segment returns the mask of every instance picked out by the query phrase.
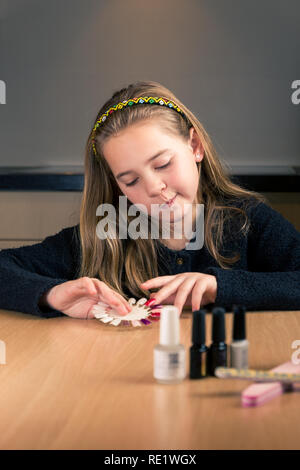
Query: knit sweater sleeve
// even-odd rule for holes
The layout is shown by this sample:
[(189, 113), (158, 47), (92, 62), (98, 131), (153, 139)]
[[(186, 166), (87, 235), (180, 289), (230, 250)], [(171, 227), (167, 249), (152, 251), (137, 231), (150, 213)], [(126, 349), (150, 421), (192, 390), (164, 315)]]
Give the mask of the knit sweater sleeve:
[(48, 236), (40, 243), (33, 245), (9, 249), (4, 249), (0, 251), (0, 308), (10, 310), (26, 313), (48, 318), (59, 316), (63, 316), (63, 313), (51, 308), (43, 307), (40, 308), (38, 304), (41, 295), (56, 285), (75, 279), (79, 256), (79, 244), (76, 231), (79, 226), (64, 228), (58, 233), (52, 236)]
[(230, 309), (233, 304), (244, 304), (248, 310), (300, 310), (300, 234), (290, 222), (285, 219), (282, 215), (261, 201), (252, 212), (250, 216), (251, 226), (248, 236), (247, 250), (248, 270), (236, 269), (225, 270), (218, 267), (209, 267), (205, 272), (215, 275), (217, 279), (217, 295), (215, 303)]

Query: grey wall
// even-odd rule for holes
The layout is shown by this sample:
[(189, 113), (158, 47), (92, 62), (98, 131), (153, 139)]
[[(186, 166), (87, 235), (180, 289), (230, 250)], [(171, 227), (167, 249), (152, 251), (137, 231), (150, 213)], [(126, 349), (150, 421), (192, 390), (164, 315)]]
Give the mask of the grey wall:
[(0, 104), (0, 166), (81, 165), (83, 161), (85, 142), (92, 123), (101, 105), (114, 91), (134, 81), (148, 79), (160, 82), (171, 89), (198, 117), (212, 137), (221, 158), (231, 165), (300, 165), (300, 106), (292, 103), (292, 82), (300, 78), (300, 0), (38, 0), (0, 0), (0, 79), (6, 82), (6, 104)]

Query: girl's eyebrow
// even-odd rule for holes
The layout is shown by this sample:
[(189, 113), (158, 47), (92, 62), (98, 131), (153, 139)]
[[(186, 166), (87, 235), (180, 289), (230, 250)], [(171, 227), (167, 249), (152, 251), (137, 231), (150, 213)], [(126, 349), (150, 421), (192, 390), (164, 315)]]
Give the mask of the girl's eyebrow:
[[(169, 150), (170, 149), (165, 149), (158, 152), (158, 153), (148, 159), (146, 162), (147, 163), (157, 158), (164, 153), (168, 152)], [(120, 179), (123, 176), (127, 174), (132, 173), (135, 171), (133, 170), (129, 170), (124, 172), (119, 173), (116, 177), (116, 179)]]

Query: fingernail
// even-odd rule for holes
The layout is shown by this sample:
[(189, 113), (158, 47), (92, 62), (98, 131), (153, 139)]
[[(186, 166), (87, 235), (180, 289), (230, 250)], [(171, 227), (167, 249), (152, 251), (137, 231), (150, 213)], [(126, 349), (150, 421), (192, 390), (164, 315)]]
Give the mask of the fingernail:
[(144, 304), (148, 306), (148, 304), (149, 306), (151, 302), (152, 303), (157, 300), (155, 298), (151, 298)]

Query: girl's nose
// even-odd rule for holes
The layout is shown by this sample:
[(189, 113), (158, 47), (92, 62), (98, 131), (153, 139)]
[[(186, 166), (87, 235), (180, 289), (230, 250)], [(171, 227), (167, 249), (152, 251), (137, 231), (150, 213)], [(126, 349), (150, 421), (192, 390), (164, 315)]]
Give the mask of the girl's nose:
[(162, 191), (164, 191), (166, 188), (167, 187), (165, 183), (160, 180), (162, 179), (158, 178), (154, 178), (152, 179), (146, 183), (146, 191), (149, 197), (156, 197), (161, 195)]

